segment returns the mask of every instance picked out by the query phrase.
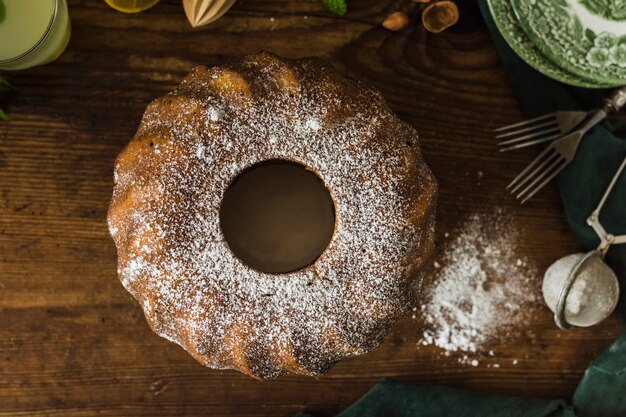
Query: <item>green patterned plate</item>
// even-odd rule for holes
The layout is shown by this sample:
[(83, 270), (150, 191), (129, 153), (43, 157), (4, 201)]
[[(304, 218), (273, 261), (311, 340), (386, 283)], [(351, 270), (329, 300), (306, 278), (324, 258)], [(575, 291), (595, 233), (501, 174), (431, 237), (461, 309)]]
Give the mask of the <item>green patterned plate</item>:
[(617, 86), (626, 84), (626, 0), (510, 0), (518, 21), (530, 39), (544, 55), (561, 68), (589, 81)]
[(596, 88), (608, 87), (609, 85), (586, 80), (562, 69), (546, 58), (530, 40), (518, 22), (509, 0), (486, 0), (492, 16), (500, 33), (516, 54), (532, 67), (546, 76), (567, 84), (581, 87)]

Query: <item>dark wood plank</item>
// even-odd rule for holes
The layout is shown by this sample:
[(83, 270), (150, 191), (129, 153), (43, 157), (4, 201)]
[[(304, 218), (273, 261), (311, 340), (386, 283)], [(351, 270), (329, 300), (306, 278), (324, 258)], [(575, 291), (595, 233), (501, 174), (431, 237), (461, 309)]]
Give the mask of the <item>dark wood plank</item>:
[[(527, 206), (522, 208), (504, 192), (504, 184), (531, 159), (533, 151), (505, 155), (497, 153), (489, 128), (519, 119), (521, 115), (499, 59), (473, 2), (464, 7), (461, 23), (442, 35), (427, 34), (418, 26), (395, 34), (378, 27), (387, 12), (412, 7), (403, 1), (351, 1), (351, 11), (344, 19), (329, 13), (318, 3), (276, 0), (240, 0), (228, 15), (207, 29), (191, 31), (178, 0), (166, 0), (139, 16), (118, 14), (101, 1), (69, 0), (74, 35), (66, 53), (52, 65), (8, 74), (21, 91), (9, 101), (12, 121), (0, 125), (0, 416), (175, 415), (288, 416), (304, 409), (329, 416), (352, 403), (383, 376), (445, 384), (483, 392), (552, 398), (570, 397), (585, 368), (624, 328), (616, 317), (594, 328), (557, 332), (547, 309), (539, 311), (517, 339), (493, 347), (495, 357), (483, 359), (477, 368), (460, 364), (455, 356), (446, 357), (433, 347), (417, 347), (420, 324), (408, 317), (397, 324), (378, 352), (342, 362), (327, 375), (316, 378), (288, 376), (269, 382), (259, 382), (236, 373), (208, 370), (195, 363), (182, 349), (150, 333), (139, 308), (116, 279), (116, 251), (106, 229), (105, 215), (112, 188), (112, 161), (133, 134), (147, 102), (174, 88), (194, 65), (219, 63), (262, 48), (289, 57), (313, 55), (325, 57), (347, 74), (368, 80), (381, 90), (393, 109), (421, 133), (424, 155), (440, 182), (438, 236), (452, 229), (466, 213), (490, 213), (496, 206), (504, 209), (522, 226), (523, 251), (542, 271), (556, 258), (581, 249), (564, 219), (554, 184)], [(486, 367), (497, 362), (501, 368)], [(476, 181), (479, 169), (484, 177)]]

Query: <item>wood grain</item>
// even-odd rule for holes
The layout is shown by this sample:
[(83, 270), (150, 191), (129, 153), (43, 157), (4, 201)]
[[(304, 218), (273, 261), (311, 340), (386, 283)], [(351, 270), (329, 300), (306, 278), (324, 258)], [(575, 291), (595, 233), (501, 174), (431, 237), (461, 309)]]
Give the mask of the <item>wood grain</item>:
[[(551, 398), (570, 397), (585, 368), (624, 328), (616, 317), (595, 328), (558, 332), (547, 309), (540, 310), (513, 341), (492, 347), (496, 356), (484, 358), (478, 368), (460, 364), (457, 356), (444, 357), (433, 347), (416, 347), (421, 324), (408, 317), (397, 324), (378, 352), (342, 362), (327, 375), (317, 378), (289, 376), (270, 382), (259, 382), (233, 372), (205, 370), (178, 347), (151, 333), (138, 306), (116, 279), (116, 251), (107, 231), (105, 217), (112, 189), (113, 159), (134, 133), (147, 102), (172, 89), (195, 64), (218, 64), (261, 48), (290, 57), (314, 55), (327, 58), (344, 73), (368, 80), (381, 90), (393, 109), (420, 132), (424, 154), (440, 183), (438, 234), (440, 238), (469, 213), (489, 213), (497, 207), (507, 211), (521, 227), (523, 252), (542, 270), (559, 257), (581, 248), (565, 221), (554, 184), (523, 208), (504, 192), (506, 182), (532, 158), (533, 150), (510, 154), (498, 154), (489, 129), (521, 118), (503, 68), (474, 3), (466, 2), (459, 24), (441, 35), (426, 33), (416, 22), (417, 16), (409, 1), (351, 0), (349, 14), (343, 18), (328, 13), (319, 3), (276, 0), (240, 0), (224, 18), (201, 30), (190, 30), (179, 0), (165, 0), (147, 12), (135, 15), (119, 14), (98, 0), (69, 0), (73, 32), (68, 50), (54, 64), (4, 75), (21, 90), (2, 103), (13, 117), (9, 123), (0, 123), (0, 416), (153, 416), (164, 415), (289, 416), (303, 409), (328, 417), (352, 403), (383, 376), (435, 383), (485, 392)], [(386, 15), (397, 10), (410, 11), (413, 25), (396, 34), (379, 27)], [(501, 368), (486, 367), (496, 362)]]

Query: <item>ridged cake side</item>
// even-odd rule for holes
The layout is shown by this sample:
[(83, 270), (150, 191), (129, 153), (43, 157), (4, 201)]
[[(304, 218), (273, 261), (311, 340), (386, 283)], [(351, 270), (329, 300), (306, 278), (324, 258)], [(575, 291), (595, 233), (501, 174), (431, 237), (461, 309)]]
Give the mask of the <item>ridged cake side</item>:
[[(325, 372), (340, 359), (376, 349), (392, 324), (415, 305), (421, 269), (433, 250), (433, 237), (436, 182), (421, 157), (416, 131), (393, 115), (379, 93), (357, 81), (346, 79), (319, 59), (288, 60), (266, 53), (256, 53), (230, 66), (195, 68), (175, 91), (149, 104), (138, 131), (116, 161), (114, 194), (108, 215), (109, 228), (118, 248), (118, 271), (121, 282), (142, 306), (149, 324), (156, 333), (184, 347), (199, 363), (216, 368), (237, 370), (260, 379), (274, 378), (285, 371), (311, 375)], [(225, 190), (241, 171), (261, 161), (281, 158), (301, 163), (322, 177), (336, 204), (336, 229), (328, 248), (314, 264), (289, 274), (266, 274), (247, 267), (230, 252), (219, 227), (219, 206)]]

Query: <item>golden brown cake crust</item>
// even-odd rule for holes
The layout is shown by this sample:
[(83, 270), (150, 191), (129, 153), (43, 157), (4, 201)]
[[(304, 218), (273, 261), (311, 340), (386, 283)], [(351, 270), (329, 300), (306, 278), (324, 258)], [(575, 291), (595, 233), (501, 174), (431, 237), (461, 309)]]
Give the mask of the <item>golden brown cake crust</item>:
[[(121, 282), (142, 306), (148, 322), (156, 333), (182, 346), (200, 363), (218, 369), (235, 369), (257, 378), (268, 379), (287, 372), (312, 375), (323, 373), (339, 360), (376, 349), (392, 324), (412, 307), (421, 281), (420, 269), (433, 251), (434, 208), (437, 185), (420, 154), (417, 133), (392, 113), (378, 92), (359, 82), (345, 78), (319, 59), (288, 60), (261, 51), (231, 65), (195, 68), (175, 91), (150, 103), (135, 136), (116, 160), (114, 193), (108, 215), (109, 227), (118, 249), (118, 271)], [(336, 207), (336, 230), (326, 251), (311, 266), (286, 274), (268, 274), (251, 269), (236, 258), (226, 244), (219, 225), (219, 206), (226, 188), (240, 172), (256, 163), (276, 158), (299, 162), (320, 175), (331, 193)]]

